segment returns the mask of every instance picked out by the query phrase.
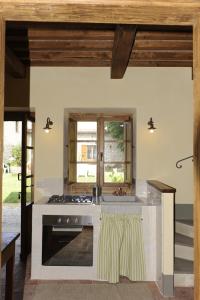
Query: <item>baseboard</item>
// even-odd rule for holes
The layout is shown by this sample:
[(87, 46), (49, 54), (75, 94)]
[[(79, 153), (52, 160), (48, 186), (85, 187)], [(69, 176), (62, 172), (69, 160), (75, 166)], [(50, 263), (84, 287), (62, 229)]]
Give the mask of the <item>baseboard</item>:
[(160, 292), (164, 297), (173, 297), (174, 295), (174, 275), (164, 275), (163, 272), (159, 279), (160, 280), (156, 282), (156, 286), (157, 285)]

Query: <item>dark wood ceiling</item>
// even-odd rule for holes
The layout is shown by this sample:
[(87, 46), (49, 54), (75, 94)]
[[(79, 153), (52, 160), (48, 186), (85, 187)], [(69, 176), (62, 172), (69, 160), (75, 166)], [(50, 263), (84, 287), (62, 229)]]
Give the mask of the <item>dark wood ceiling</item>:
[[(37, 66), (75, 66), (90, 67), (111, 66), (112, 64), (114, 39), (116, 38), (116, 31), (117, 25), (95, 24), (30, 23), (30, 22), (25, 23), (7, 22), (6, 45), (21, 62), (26, 65)], [(127, 62), (129, 67), (137, 66), (146, 67), (150, 66), (185, 67), (192, 67), (192, 28), (188, 27), (144, 26), (138, 26), (133, 29), (137, 31), (132, 44), (130, 55)], [(126, 45), (126, 35), (125, 40), (121, 39), (121, 46)]]

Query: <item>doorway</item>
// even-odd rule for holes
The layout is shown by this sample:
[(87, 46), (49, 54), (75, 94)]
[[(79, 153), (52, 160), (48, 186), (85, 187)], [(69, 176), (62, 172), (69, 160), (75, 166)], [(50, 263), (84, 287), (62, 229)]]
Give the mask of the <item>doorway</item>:
[(6, 112), (4, 116), (4, 145), (3, 168), (3, 232), (20, 232), (19, 247), (21, 260), (26, 261), (27, 256), (31, 251), (31, 237), (32, 227), (31, 229), (32, 217), (33, 192), (34, 184), (33, 168), (34, 156), (34, 116), (24, 112), (16, 113), (18, 112)]
[(20, 121), (4, 121), (4, 141), (3, 164), (3, 232), (20, 232), (21, 216), (21, 208), (20, 204), (21, 192), (21, 184), (18, 178), (21, 173), (21, 154), (22, 122)]

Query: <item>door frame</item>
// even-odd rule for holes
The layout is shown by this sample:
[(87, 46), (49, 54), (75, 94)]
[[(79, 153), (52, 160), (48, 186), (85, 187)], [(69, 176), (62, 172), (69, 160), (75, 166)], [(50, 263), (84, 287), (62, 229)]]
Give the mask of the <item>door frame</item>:
[[(193, 0), (156, 0), (150, 1), (146, 0), (142, 1), (136, 0), (90, 0), (64, 0), (59, 3), (55, 0), (41, 0), (39, 3), (38, 0), (10, 0), (9, 3), (5, 0), (0, 0), (1, 5), (0, 12), (0, 146), (2, 150), (3, 137), (2, 138), (3, 127), (4, 89), (5, 40), (5, 20), (19, 21), (52, 22), (75, 22), (129, 24), (169, 25), (192, 25), (194, 30), (193, 36), (194, 44), (193, 56), (194, 66), (193, 72), (194, 78), (194, 172), (195, 201), (194, 202), (194, 248), (195, 256), (194, 260), (195, 264), (194, 274), (195, 280), (195, 300), (200, 300), (200, 5), (199, 1)], [(0, 176), (0, 193), (2, 182), (2, 170)], [(2, 163), (2, 151), (0, 157), (0, 163)], [(0, 213), (2, 207), (0, 203)]]
[[(5, 65), (5, 23), (4, 19), (2, 15), (0, 15), (0, 164), (2, 167), (3, 161), (3, 135), (4, 115), (4, 92), (5, 94), (4, 87)], [(0, 191), (1, 195), (0, 208), (0, 247), (1, 249), (2, 239), (2, 181), (3, 171), (1, 166), (0, 173)], [(0, 254), (0, 266), (1, 264), (1, 252)]]

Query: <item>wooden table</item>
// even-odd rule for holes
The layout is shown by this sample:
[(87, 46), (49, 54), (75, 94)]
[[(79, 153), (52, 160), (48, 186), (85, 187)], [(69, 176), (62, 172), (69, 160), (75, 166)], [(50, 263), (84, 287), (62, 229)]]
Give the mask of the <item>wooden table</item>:
[(5, 300), (12, 300), (13, 298), (13, 284), (14, 272), (15, 252), (15, 242), (17, 238), (18, 238), (20, 234), (18, 233), (2, 233), (2, 237), (1, 254), (1, 267), (3, 267), (5, 263), (6, 265), (6, 281), (5, 296)]

